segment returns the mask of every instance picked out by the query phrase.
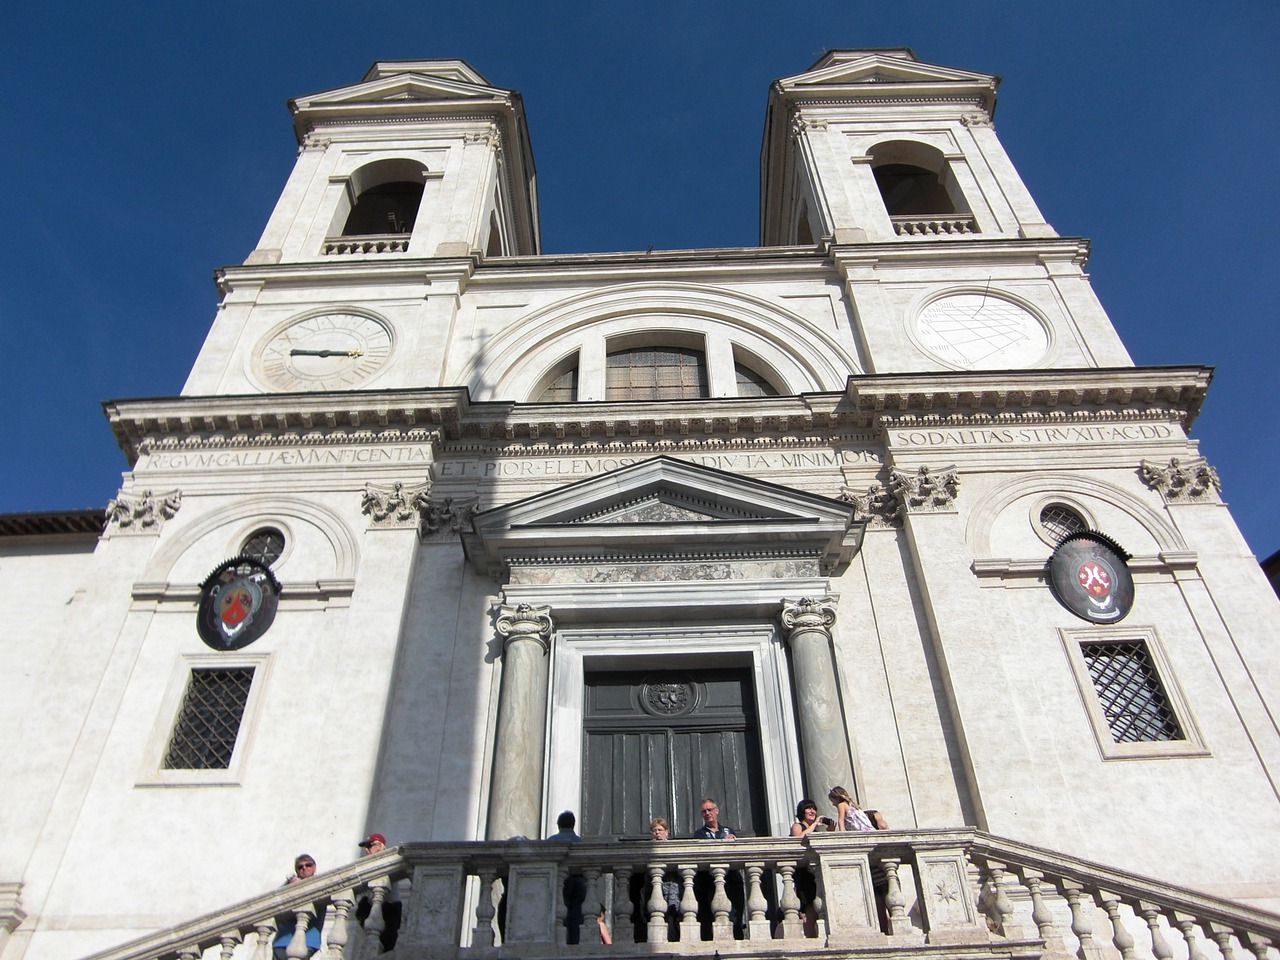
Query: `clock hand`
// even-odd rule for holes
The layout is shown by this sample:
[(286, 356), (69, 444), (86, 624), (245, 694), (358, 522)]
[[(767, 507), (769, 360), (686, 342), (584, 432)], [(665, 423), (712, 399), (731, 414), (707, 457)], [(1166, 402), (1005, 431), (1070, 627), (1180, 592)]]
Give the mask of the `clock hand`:
[(348, 357), (352, 358), (359, 357), (364, 355), (364, 351), (359, 349), (347, 351), (326, 349), (320, 350), (298, 349), (292, 349), (289, 356), (310, 356), (326, 358), (329, 357)]

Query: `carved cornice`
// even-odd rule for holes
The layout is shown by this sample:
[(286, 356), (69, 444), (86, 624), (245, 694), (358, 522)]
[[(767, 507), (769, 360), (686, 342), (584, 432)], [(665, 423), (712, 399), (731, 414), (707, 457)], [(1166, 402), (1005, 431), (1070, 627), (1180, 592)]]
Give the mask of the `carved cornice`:
[(1139, 465), (1138, 474), (1146, 485), (1160, 494), (1166, 503), (1179, 502), (1220, 503), (1221, 483), (1216, 470), (1201, 456), (1184, 462), (1177, 458), (1172, 458), (1164, 465), (1144, 459)]
[(283, 445), (319, 446), (349, 443), (419, 442), (440, 445), (452, 452), (480, 451), (518, 456), (541, 451), (646, 457), (668, 452), (802, 448), (875, 439), (855, 432), (881, 430), (889, 426), (963, 426), (1178, 422), (1187, 430), (1199, 409), (1212, 374), (1207, 367), (1034, 370), (1004, 374), (952, 373), (854, 376), (844, 393), (813, 393), (797, 397), (739, 398), (662, 402), (590, 402), (555, 405), (472, 400), (464, 388), (188, 397), (111, 401), (103, 406), (121, 447), (133, 465), (141, 454), (154, 450), (250, 448)]
[(109, 502), (106, 509), (107, 531), (117, 534), (158, 535), (165, 520), (172, 518), (180, 508), (182, 496), (181, 490), (176, 489), (160, 494), (154, 494), (149, 489), (137, 494), (128, 494), (121, 490), (114, 499)]
[(549, 606), (535, 606), (528, 603), (520, 603), (515, 605), (500, 605), (495, 623), (496, 632), (504, 639), (504, 651), (515, 641), (523, 639), (533, 640), (542, 647), (544, 654), (549, 652), (551, 634), (554, 628)]

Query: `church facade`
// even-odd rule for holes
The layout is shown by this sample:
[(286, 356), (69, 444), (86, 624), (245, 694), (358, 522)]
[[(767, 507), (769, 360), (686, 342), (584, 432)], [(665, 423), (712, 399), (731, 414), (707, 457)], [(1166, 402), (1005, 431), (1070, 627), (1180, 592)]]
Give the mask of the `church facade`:
[(1, 789), (0, 906), (4, 959), (86, 956), (276, 886), (299, 850), (313, 854), (322, 873), (357, 858), (356, 841), (376, 830), (393, 844), (545, 837), (568, 808), (589, 840), (644, 837), (654, 816), (688, 836), (707, 796), (743, 837), (786, 836), (798, 800), (842, 786), (901, 831), (971, 828), (1267, 910), (1280, 909), (1280, 731), (1276, 723), (1280, 609), (1189, 432), (1212, 377), (1207, 367), (1135, 367), (1087, 280), (1087, 242), (1058, 235), (1041, 215), (994, 132), (996, 77), (924, 63), (907, 49), (838, 50), (769, 89), (761, 158), (761, 236), (758, 248), (555, 256), (540, 253), (535, 168), (522, 100), (457, 60), (377, 62), (359, 83), (291, 101), (299, 158), (254, 252), (218, 273), (218, 310), (181, 395), (104, 405), (130, 466), (100, 534), (91, 514), (0, 518), (0, 582), (30, 605), (26, 629), (3, 634), (0, 720), (13, 734)]

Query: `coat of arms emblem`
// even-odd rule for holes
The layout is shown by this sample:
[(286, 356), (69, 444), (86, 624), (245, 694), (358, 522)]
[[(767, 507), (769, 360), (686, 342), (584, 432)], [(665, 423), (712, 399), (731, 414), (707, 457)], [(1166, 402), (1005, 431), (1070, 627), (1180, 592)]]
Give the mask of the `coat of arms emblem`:
[(241, 556), (225, 561), (212, 571), (202, 584), (197, 620), (197, 630), (202, 640), (211, 648), (226, 651), (240, 649), (262, 636), (272, 623), (277, 609), (280, 585), (268, 567), (255, 559)]
[(1049, 579), (1055, 595), (1062, 604), (1075, 615), (1091, 622), (1118, 622), (1130, 611), (1134, 595), (1133, 581), (1127, 566), (1128, 555), (1111, 539), (1095, 531), (1080, 531), (1069, 535), (1060, 542), (1049, 562)]

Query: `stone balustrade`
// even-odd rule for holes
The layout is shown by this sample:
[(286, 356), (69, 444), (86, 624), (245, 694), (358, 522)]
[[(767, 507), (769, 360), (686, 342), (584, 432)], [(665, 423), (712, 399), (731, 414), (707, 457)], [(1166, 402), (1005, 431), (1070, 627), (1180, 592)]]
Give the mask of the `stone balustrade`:
[(975, 234), (979, 232), (974, 218), (969, 216), (924, 217), (912, 216), (895, 216), (890, 218), (896, 234), (900, 236), (938, 236)]
[[(1190, 890), (971, 830), (924, 830), (727, 841), (549, 843), (544, 841), (411, 843), (101, 953), (89, 960), (270, 960), (278, 929), (294, 928), (286, 955), (301, 960), (307, 956), (306, 931), (319, 924), (324, 935), (319, 960), (364, 959), (380, 953), (391, 901), (403, 904), (395, 956), (449, 958), (638, 956), (643, 954), (775, 956), (921, 952), (952, 960), (1179, 960), (1277, 960), (1280, 916)], [(580, 944), (566, 943), (565, 878), (580, 875), (585, 896)], [(816, 923), (806, 923), (796, 887), (803, 870), (817, 880)], [(598, 914), (611, 932), (612, 944), (602, 943)], [(678, 898), (668, 897), (663, 885), (674, 883)]]
[(328, 255), (372, 254), (389, 253), (402, 253), (407, 251), (410, 238), (408, 234), (387, 234), (385, 235), (363, 235), (359, 236), (327, 238), (323, 245), (323, 254)]

